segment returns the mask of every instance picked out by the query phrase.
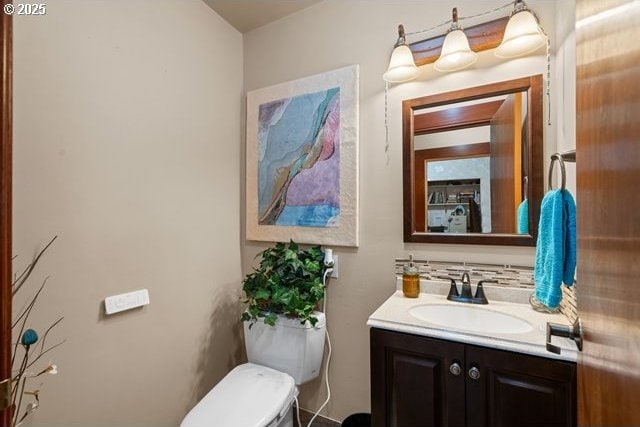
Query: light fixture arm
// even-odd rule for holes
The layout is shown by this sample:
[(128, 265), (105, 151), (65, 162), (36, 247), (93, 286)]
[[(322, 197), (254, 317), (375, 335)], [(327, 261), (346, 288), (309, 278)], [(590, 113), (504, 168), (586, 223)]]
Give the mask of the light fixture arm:
[(533, 15), (537, 22), (540, 27), (539, 21), (540, 22), (539, 18), (535, 12), (531, 9), (527, 5), (524, 0), (515, 0), (513, 9), (510, 16), (512, 16), (520, 12), (527, 11)]
[(512, 15), (513, 15), (524, 10), (529, 10), (529, 9), (524, 1), (525, 0), (515, 0), (514, 4), (514, 8), (511, 14)]
[(452, 23), (450, 28), (449, 31), (458, 30), (462, 30), (462, 28), (460, 24), (459, 24), (457, 7), (452, 8)]
[(398, 38), (396, 43), (394, 46), (394, 48), (402, 45), (406, 45), (406, 37), (405, 30), (403, 24), (399, 24), (398, 27)]

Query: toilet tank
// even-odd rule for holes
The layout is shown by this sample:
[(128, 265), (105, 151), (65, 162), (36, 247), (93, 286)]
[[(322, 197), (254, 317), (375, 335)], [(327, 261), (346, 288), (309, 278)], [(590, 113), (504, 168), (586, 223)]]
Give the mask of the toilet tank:
[(265, 366), (287, 373), (293, 377), (296, 384), (303, 384), (315, 378), (320, 374), (321, 364), (323, 356), (326, 322), (325, 313), (315, 312), (314, 316), (319, 320), (314, 327), (308, 322), (302, 325), (299, 319), (291, 318), (279, 315), (275, 326), (266, 325), (261, 318), (249, 328), (250, 322), (244, 322), (245, 345), (249, 362)]

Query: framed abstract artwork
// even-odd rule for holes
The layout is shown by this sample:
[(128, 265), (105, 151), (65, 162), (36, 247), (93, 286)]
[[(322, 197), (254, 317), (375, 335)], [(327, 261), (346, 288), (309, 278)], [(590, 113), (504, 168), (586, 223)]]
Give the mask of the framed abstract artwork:
[(249, 92), (247, 96), (246, 205), (246, 236), (248, 240), (267, 241), (287, 241), (291, 239), (300, 243), (358, 247), (358, 65), (347, 67)]

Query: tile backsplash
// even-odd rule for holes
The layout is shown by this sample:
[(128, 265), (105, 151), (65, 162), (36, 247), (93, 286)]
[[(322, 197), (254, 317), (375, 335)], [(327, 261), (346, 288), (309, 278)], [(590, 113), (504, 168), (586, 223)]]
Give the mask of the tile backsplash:
[[(414, 259), (415, 264), (419, 271), (421, 279), (438, 282), (449, 283), (452, 278), (458, 281), (464, 272), (468, 273), (473, 284), (481, 280), (498, 280), (497, 284), (491, 286), (499, 286), (523, 288), (529, 288), (533, 291), (534, 284), (533, 273), (533, 267), (507, 265), (460, 262), (426, 260)], [(575, 286), (567, 287), (562, 285), (563, 297), (559, 310), (572, 322), (577, 318), (577, 302)], [(410, 261), (406, 258), (396, 258), (395, 263), (395, 275), (401, 278), (403, 266)]]

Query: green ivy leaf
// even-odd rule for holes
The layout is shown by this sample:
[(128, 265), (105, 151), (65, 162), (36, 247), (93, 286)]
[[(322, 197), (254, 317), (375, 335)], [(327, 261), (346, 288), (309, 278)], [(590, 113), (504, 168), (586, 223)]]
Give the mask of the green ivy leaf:
[(273, 313), (269, 313), (265, 316), (264, 321), (264, 323), (271, 326), (275, 326), (275, 323), (277, 319), (277, 315)]
[(258, 289), (255, 293), (254, 298), (257, 300), (267, 300), (271, 296), (271, 292), (270, 292), (266, 289)]
[(246, 296), (247, 310), (242, 316), (242, 320), (254, 322), (259, 318), (264, 318), (266, 324), (275, 324), (276, 314), (280, 313), (297, 316), (303, 322), (310, 321), (313, 325), (317, 320), (312, 315), (314, 309), (325, 294), (322, 278), (324, 272), (323, 259), (324, 255), (319, 246), (310, 247), (305, 249), (301, 248), (291, 240), (288, 245), (280, 242), (262, 252), (259, 267), (245, 277), (243, 284), (243, 290)]

